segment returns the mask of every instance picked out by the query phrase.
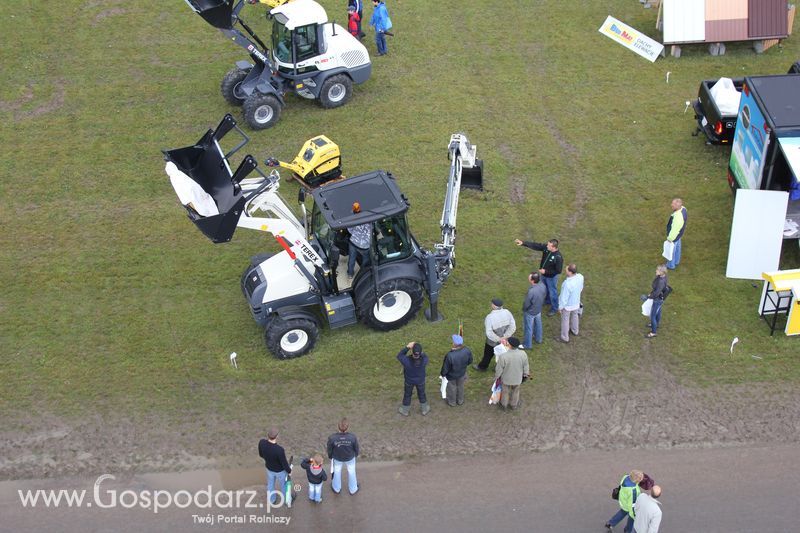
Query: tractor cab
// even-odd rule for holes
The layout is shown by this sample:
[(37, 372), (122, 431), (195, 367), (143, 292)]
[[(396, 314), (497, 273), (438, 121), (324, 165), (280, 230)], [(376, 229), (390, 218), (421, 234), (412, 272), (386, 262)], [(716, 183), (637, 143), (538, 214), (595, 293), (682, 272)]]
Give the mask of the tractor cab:
[(272, 41), (273, 57), (280, 73), (291, 75), (304, 74), (308, 72), (318, 70), (316, 65), (311, 60), (325, 53), (327, 48), (323, 29), (328, 20), (325, 10), (315, 2), (308, 2), (301, 0), (297, 0), (274, 9), (270, 13), (273, 22), (272, 29)]
[[(345, 265), (351, 229), (362, 224), (370, 224), (370, 264), (375, 267), (402, 261), (412, 256), (417, 246), (409, 230), (406, 215), (409, 206), (391, 174), (384, 171), (374, 171), (369, 173), (330, 183), (312, 191), (314, 202), (311, 219), (310, 232), (320, 247), (319, 252), (324, 256), (339, 289), (348, 289), (352, 282), (346, 279)], [(355, 282), (359, 278), (357, 271)]]

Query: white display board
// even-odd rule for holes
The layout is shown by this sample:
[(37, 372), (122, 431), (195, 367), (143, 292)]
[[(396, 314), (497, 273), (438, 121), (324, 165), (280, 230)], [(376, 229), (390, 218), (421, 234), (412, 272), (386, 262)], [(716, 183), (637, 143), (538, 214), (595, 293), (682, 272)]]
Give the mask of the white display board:
[(726, 273), (727, 278), (762, 280), (761, 273), (778, 271), (783, 238), (783, 229), (789, 196), (787, 192), (743, 189), (737, 189), (731, 232)]
[(705, 0), (663, 0), (663, 44), (701, 42), (705, 41)]

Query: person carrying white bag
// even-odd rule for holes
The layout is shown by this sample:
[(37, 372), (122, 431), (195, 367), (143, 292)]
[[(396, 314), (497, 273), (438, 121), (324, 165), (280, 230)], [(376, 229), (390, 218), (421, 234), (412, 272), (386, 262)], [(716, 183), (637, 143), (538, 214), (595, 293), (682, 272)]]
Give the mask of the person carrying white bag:
[(663, 303), (667, 296), (672, 292), (672, 288), (668, 285), (667, 266), (662, 264), (656, 267), (656, 276), (652, 283), (652, 289), (650, 293), (642, 296), (643, 303), (642, 308), (642, 314), (650, 317), (650, 322), (647, 326), (651, 329), (649, 333), (644, 336), (648, 338), (656, 337), (658, 327), (661, 319)]

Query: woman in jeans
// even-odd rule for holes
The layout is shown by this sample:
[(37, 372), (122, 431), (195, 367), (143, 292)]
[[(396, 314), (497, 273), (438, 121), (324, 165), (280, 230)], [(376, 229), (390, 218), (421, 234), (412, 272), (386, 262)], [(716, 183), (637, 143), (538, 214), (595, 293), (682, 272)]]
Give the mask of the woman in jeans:
[(652, 329), (645, 337), (650, 338), (657, 336), (657, 331), (661, 318), (664, 299), (668, 293), (668, 282), (666, 265), (661, 264), (656, 269), (656, 276), (652, 283), (652, 289), (648, 298), (653, 300), (650, 315), (650, 324), (647, 325)]

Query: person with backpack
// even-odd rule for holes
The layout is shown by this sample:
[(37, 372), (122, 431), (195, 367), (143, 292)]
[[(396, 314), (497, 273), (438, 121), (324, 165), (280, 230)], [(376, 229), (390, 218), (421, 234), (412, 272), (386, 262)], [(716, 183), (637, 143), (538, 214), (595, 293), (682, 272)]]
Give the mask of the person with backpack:
[(632, 533), (634, 522), (634, 512), (633, 507), (641, 491), (638, 483), (642, 481), (644, 477), (643, 471), (634, 470), (623, 476), (619, 484), (612, 493), (612, 498), (617, 500), (620, 508), (605, 524), (606, 530), (610, 532), (620, 522), (627, 516), (627, 521), (623, 531), (626, 533)]
[(668, 284), (667, 269), (666, 265), (662, 264), (656, 267), (656, 276), (652, 283), (652, 291), (645, 297), (652, 300), (652, 305), (650, 313), (650, 324), (647, 324), (652, 330), (644, 336), (651, 339), (657, 335), (657, 330), (661, 320), (663, 304), (666, 297), (671, 293), (672, 289)]
[(388, 11), (385, 4), (382, 0), (373, 0), (374, 11), (370, 20), (370, 24), (375, 29), (376, 35), (375, 39), (378, 55), (381, 56), (386, 55), (388, 52), (386, 41), (386, 35), (392, 27), (391, 19), (389, 17)]
[(417, 389), (417, 394), (420, 404), (422, 415), (427, 415), (430, 410), (425, 391), (426, 369), (429, 359), (427, 355), (423, 352), (421, 344), (416, 342), (409, 342), (397, 355), (397, 359), (403, 367), (404, 371), (404, 393), (402, 404), (399, 409), (400, 414), (404, 416), (408, 416), (410, 411), (411, 401), (414, 389)]

